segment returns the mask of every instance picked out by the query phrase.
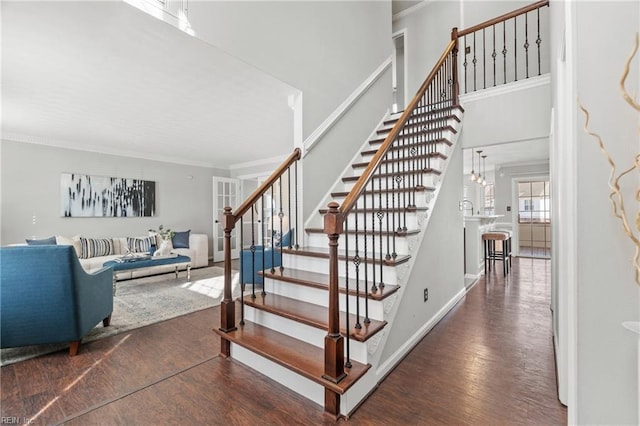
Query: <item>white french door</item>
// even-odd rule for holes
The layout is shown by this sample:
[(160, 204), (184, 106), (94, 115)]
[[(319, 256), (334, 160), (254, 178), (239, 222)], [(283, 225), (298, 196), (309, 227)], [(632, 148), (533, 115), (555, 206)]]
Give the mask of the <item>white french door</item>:
[[(224, 207), (228, 206), (235, 210), (241, 202), (240, 196), (241, 192), (240, 183), (238, 179), (219, 177), (213, 176), (213, 211), (214, 215), (213, 226), (213, 262), (224, 261), (224, 232), (222, 219), (224, 211)], [(231, 255), (232, 259), (239, 257), (239, 252), (240, 244), (236, 227), (231, 234)]]

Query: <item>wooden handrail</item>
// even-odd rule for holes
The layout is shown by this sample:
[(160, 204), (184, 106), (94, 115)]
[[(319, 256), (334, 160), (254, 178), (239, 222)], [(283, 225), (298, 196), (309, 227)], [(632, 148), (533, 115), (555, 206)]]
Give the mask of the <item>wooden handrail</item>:
[(477, 31), (491, 26), (510, 19), (529, 12), (549, 5), (549, 0), (542, 0), (537, 2), (523, 7), (495, 18), (489, 20), (482, 23), (466, 29), (458, 31), (458, 37), (460, 37), (473, 33)]
[(295, 161), (300, 160), (302, 156), (302, 152), (300, 148), (295, 148), (293, 152), (287, 158), (252, 194), (252, 195), (245, 200), (232, 214), (234, 225), (261, 197)]
[(445, 50), (430, 73), (421, 86), (417, 93), (409, 104), (388, 135), (382, 145), (378, 150), (369, 164), (353, 187), (340, 207), (339, 211), (345, 219), (354, 206), (380, 164), (392, 145), (395, 139), (403, 128), (409, 117), (418, 104), (440, 68), (456, 44), (456, 40), (450, 41)]

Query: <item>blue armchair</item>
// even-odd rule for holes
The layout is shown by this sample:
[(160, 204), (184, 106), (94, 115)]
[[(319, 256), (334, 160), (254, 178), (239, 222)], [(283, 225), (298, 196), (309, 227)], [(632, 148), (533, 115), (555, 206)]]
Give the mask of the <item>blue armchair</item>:
[(91, 274), (85, 272), (79, 262), (75, 250), (72, 246), (43, 245), (39, 246), (0, 247), (0, 344), (1, 348), (51, 343), (70, 342), (70, 356), (76, 355), (82, 338), (101, 320), (105, 327), (109, 325), (113, 309), (112, 270), (105, 268)]
[[(273, 251), (270, 245), (266, 247), (261, 245), (255, 246), (255, 255), (248, 249), (242, 249), (240, 258), (242, 274), (242, 281), (246, 284), (263, 284), (263, 277), (257, 274), (263, 270), (280, 267), (282, 263), (282, 257), (280, 247), (288, 247), (291, 242), (291, 238), (293, 231), (292, 229), (284, 234), (280, 242), (274, 246)], [(264, 258), (264, 266), (263, 263), (263, 256)]]

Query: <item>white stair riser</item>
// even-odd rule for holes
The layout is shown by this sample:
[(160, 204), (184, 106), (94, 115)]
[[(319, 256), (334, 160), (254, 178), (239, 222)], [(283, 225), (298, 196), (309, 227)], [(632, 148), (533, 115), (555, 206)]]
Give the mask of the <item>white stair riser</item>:
[[(389, 225), (387, 228), (387, 214), (386, 212), (382, 218), (382, 223), (376, 215), (376, 210), (372, 210), (369, 205), (368, 208), (371, 211), (368, 214), (351, 212), (347, 218), (346, 223), (351, 231), (355, 229), (356, 217), (357, 215), (358, 229), (363, 230), (366, 224), (366, 229), (370, 231), (374, 227), (376, 231), (381, 229), (385, 231), (389, 228), (392, 228), (391, 217), (389, 217)], [(406, 224), (407, 229), (418, 229), (418, 215), (424, 216), (426, 214), (425, 210), (420, 212), (408, 212), (404, 213), (400, 212), (394, 212), (397, 227), (399, 218), (403, 226)]]
[[(324, 348), (324, 340), (328, 330), (314, 327), (291, 320), (281, 316), (247, 306), (245, 306), (245, 316), (246, 320), (263, 326), (320, 348)], [(368, 363), (368, 353), (366, 343), (350, 339), (350, 359), (363, 363)], [(346, 353), (346, 340), (345, 342), (345, 355)]]
[[(342, 234), (339, 239), (340, 248), (345, 248), (347, 244), (350, 252), (355, 252), (357, 239), (359, 252), (360, 256), (363, 257), (365, 252), (365, 240), (366, 238), (367, 252), (372, 252), (374, 248), (379, 251), (380, 236), (376, 235), (373, 241), (370, 235), (367, 239), (364, 235), (358, 236), (351, 234), (348, 235)], [(409, 244), (408, 237), (404, 236), (395, 236), (395, 242), (393, 236), (389, 236), (389, 243), (392, 248), (395, 243), (395, 254), (404, 255), (409, 254)], [(320, 234), (314, 233), (309, 235), (309, 245), (313, 247), (322, 247), (322, 245), (328, 243), (328, 237), (324, 234)], [(387, 236), (382, 235), (383, 247), (386, 251), (387, 240)], [(398, 222), (396, 222), (396, 226), (398, 226)]]
[[(423, 155), (434, 150), (448, 157), (450, 152), (451, 148), (446, 142), (437, 142), (434, 147), (431, 147), (431, 151), (427, 150), (424, 146), (420, 146), (416, 147), (417, 151), (417, 155)], [(399, 158), (408, 160), (414, 155), (412, 152), (413, 146), (409, 145), (402, 148), (397, 151), (393, 151), (389, 156), (393, 158)], [(369, 162), (376, 153), (371, 150), (376, 150), (379, 146), (374, 146), (368, 149), (363, 150), (360, 156), (361, 160), (358, 162)], [(429, 159), (420, 159), (419, 165), (429, 164)], [(433, 161), (440, 157), (431, 157), (431, 166), (435, 168)], [(389, 170), (391, 170), (391, 165), (389, 165)], [(386, 170), (386, 166), (384, 166), (383, 170)]]
[[(434, 173), (423, 173), (421, 177), (420, 174), (404, 176), (405, 183), (404, 181), (399, 184), (394, 185), (391, 178), (386, 178), (380, 179), (375, 177), (367, 184), (367, 190), (371, 190), (371, 182), (373, 182), (373, 186), (375, 190), (380, 189), (380, 182), (382, 182), (382, 188), (385, 189), (389, 186), (389, 189), (396, 188), (405, 188), (407, 187), (412, 188), (420, 184), (427, 187), (434, 187), (439, 180), (439, 176)], [(343, 191), (350, 191), (356, 183), (356, 181), (343, 182)]]
[[(265, 291), (267, 292), (313, 304), (324, 306), (328, 306), (328, 292), (327, 290), (310, 287), (267, 278), (265, 281)], [(384, 320), (384, 305), (382, 301), (369, 299), (369, 316), (371, 319)], [(340, 310), (346, 312), (346, 294), (341, 293), (339, 299)], [(350, 294), (349, 301), (350, 312), (355, 314), (356, 297)], [(361, 312), (365, 312), (365, 303), (364, 296), (361, 296), (359, 301)], [(364, 290), (364, 281), (361, 282), (361, 291)], [(368, 283), (369, 289), (372, 283)]]
[[(439, 156), (435, 156), (427, 159), (420, 159), (416, 161), (412, 160), (410, 155), (407, 153), (406, 161), (402, 161), (398, 163), (389, 164), (389, 173), (399, 170), (410, 171), (419, 170), (422, 168), (430, 168), (438, 170), (442, 170), (444, 168), (446, 160)], [(360, 176), (367, 166), (359, 166), (357, 167), (352, 167), (353, 173), (352, 171), (351, 176)], [(374, 155), (362, 155), (362, 163), (369, 163), (372, 159)], [(382, 164), (382, 170), (385, 174), (387, 170), (386, 164)], [(375, 186), (379, 186), (377, 180)], [(443, 152), (443, 154), (447, 154)]]
[[(404, 141), (411, 143), (416, 142), (427, 140), (433, 140), (443, 138), (450, 140), (452, 140), (455, 134), (453, 131), (448, 128), (446, 129), (432, 130), (428, 132), (425, 139), (425, 135), (417, 135), (411, 134), (404, 136), (401, 135), (398, 139), (399, 139), (401, 143)], [(372, 141), (376, 141), (384, 138), (389, 134), (387, 133), (385, 134), (380, 134), (371, 139)], [(373, 146), (379, 146), (379, 144)]]
[[(295, 256), (287, 255), (283, 257), (283, 264), (285, 268), (291, 268), (319, 273), (328, 274), (329, 270), (328, 259), (303, 256)], [(398, 284), (397, 272), (394, 266), (382, 265), (382, 271), (385, 284)], [(376, 282), (380, 282), (380, 264), (362, 264), (360, 267), (360, 274), (364, 278), (364, 267), (368, 269), (367, 275), (369, 280), (372, 280), (373, 274), (372, 269), (375, 267)], [(344, 260), (338, 261), (338, 275), (344, 278), (346, 269)], [(349, 262), (349, 277), (355, 277), (355, 267), (352, 262)]]
[[(380, 194), (367, 194), (367, 195), (359, 197), (356, 204), (359, 209), (364, 209), (365, 205), (365, 196), (367, 209), (375, 208), (380, 205)], [(433, 196), (433, 191), (417, 191), (415, 194), (415, 201), (413, 193), (411, 196), (413, 202), (414, 200), (416, 207), (427, 207)], [(383, 193), (381, 197), (382, 199), (382, 208), (391, 208), (399, 206), (398, 199), (398, 194), (390, 194)], [(335, 197), (333, 198), (336, 202), (341, 203), (344, 201), (345, 197)]]
[(231, 358), (257, 371), (319, 405), (321, 408), (324, 404), (324, 388), (323, 386), (308, 379), (260, 355), (232, 342), (231, 345)]

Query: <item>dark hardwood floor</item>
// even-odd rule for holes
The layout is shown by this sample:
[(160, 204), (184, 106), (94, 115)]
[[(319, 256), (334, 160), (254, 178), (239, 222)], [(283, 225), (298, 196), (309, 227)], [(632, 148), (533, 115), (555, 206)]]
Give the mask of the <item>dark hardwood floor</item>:
[[(71, 358), (63, 351), (1, 368), (1, 416), (31, 421), (35, 424), (99, 425), (222, 424), (252, 425), (257, 424), (329, 424), (319, 407), (239, 363), (218, 357), (219, 339), (210, 329), (219, 308), (212, 308), (83, 345), (78, 356)], [(566, 424), (566, 409), (557, 400), (551, 331), (550, 298), (550, 261), (537, 259), (514, 258), (512, 271), (505, 281), (501, 273), (491, 273), (488, 280), (481, 279), (466, 296), (418, 345), (348, 420), (356, 425), (443, 424), (520, 424), (545, 425)]]

